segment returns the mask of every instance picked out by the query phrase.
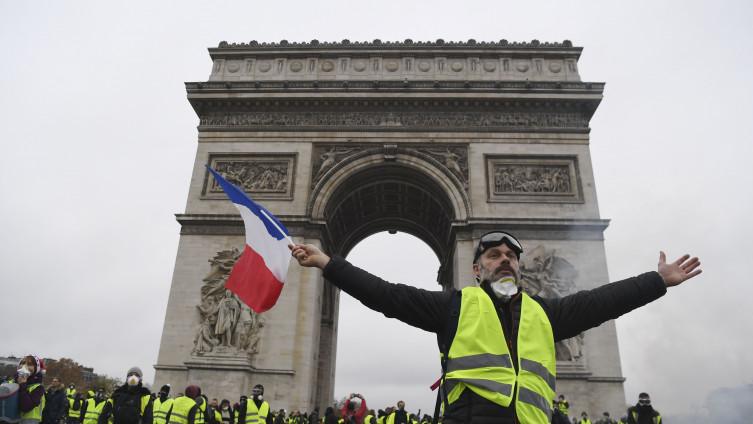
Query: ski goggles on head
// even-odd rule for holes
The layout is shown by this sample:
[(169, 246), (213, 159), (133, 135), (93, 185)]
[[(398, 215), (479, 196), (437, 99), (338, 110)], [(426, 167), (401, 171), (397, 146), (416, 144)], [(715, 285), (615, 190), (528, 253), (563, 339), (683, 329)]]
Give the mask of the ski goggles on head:
[(477, 263), (478, 259), (487, 249), (498, 246), (504, 243), (514, 250), (518, 259), (523, 251), (521, 243), (512, 235), (501, 231), (495, 231), (484, 234), (479, 241), (474, 256), (473, 263)]
[(651, 404), (651, 400), (647, 398), (639, 398), (639, 399), (638, 403), (643, 406), (647, 406)]

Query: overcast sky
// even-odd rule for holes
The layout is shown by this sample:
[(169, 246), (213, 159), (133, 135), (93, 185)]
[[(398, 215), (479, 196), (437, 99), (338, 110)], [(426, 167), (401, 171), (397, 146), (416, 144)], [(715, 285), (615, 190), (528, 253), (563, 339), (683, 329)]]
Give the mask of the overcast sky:
[[(184, 1), (50, 2), (0, 0), (0, 222), (0, 285), (0, 355), (33, 352), (53, 358), (68, 357), (120, 378), (131, 365), (140, 365), (150, 381), (153, 377), (179, 234), (173, 214), (184, 210), (196, 146), (198, 120), (185, 97), (184, 81), (206, 81), (212, 65), (206, 50), (221, 41), (392, 40), (569, 40), (585, 48), (578, 66), (584, 81), (606, 81), (605, 97), (591, 122), (591, 149), (601, 216), (613, 220), (605, 235), (610, 278), (614, 280), (655, 268), (660, 247), (674, 257), (686, 252), (701, 256), (704, 273), (656, 302), (617, 321), (627, 399), (633, 403), (639, 391), (648, 390), (664, 415), (703, 410), (707, 395), (715, 389), (753, 383), (751, 323), (750, 249), (753, 238), (753, 173), (749, 164), (753, 155), (753, 3), (745, 1), (625, 1), (515, 2), (489, 1), (273, 2)], [(369, 312), (343, 295), (340, 343), (336, 396), (358, 389), (375, 401), (375, 406), (405, 398), (411, 409), (429, 409), (434, 403), (426, 388), (437, 375), (434, 337)], [(385, 278), (432, 288), (438, 262), (423, 243), (384, 235), (365, 240), (349, 258)], [(414, 337), (423, 348), (412, 348), (387, 371), (377, 365), (396, 348), (389, 337)], [(374, 333), (348, 332), (348, 320), (378, 320)], [(383, 263), (410, 255), (416, 260), (389, 266), (400, 273), (390, 275)], [(353, 361), (359, 360), (361, 389), (354, 386)], [(395, 382), (407, 378), (416, 384), (395, 389)], [(359, 348), (349, 357), (344, 340)]]

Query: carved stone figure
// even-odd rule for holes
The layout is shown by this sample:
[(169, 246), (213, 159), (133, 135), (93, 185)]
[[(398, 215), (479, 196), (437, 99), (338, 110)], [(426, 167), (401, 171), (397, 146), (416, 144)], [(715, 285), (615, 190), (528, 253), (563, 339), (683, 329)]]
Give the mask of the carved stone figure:
[(240, 304), (229, 290), (225, 290), (225, 296), (219, 303), (217, 307), (218, 313), (215, 328), (215, 334), (219, 336), (220, 341), (223, 346), (230, 346), (233, 340), (233, 334), (240, 315)]
[(323, 175), (325, 175), (327, 171), (337, 164), (346, 155), (354, 151), (356, 149), (346, 149), (338, 147), (332, 147), (327, 151), (323, 152), (319, 157), (320, 162), (318, 170), (312, 181), (314, 184), (319, 181)]
[(452, 172), (463, 184), (467, 184), (466, 169), (467, 169), (461, 161), (465, 162), (465, 157), (453, 152), (450, 148), (446, 148), (445, 151), (426, 150), (426, 152), (433, 156), (441, 158), (446, 168)]
[(563, 193), (567, 194), (572, 193), (572, 188), (570, 182), (570, 174), (567, 166), (557, 165), (544, 166), (540, 165), (524, 165), (498, 164), (494, 166), (494, 194), (517, 193)]
[[(240, 187), (246, 192), (269, 193), (285, 193), (288, 189), (288, 175), (290, 162), (286, 160), (280, 161), (274, 161), (254, 159), (247, 159), (243, 160), (234, 160), (230, 161), (218, 160), (213, 167), (230, 182)], [(220, 193), (223, 191), (214, 179), (210, 191)]]
[[(537, 295), (543, 298), (559, 298), (575, 292), (575, 280), (578, 274), (574, 266), (565, 259), (556, 255), (555, 250), (549, 250), (542, 246), (538, 246), (525, 255), (521, 262), (522, 286), (529, 295)], [(575, 362), (583, 357), (584, 337), (582, 333), (575, 337), (560, 341), (555, 344), (556, 352), (556, 359), (560, 361)]]
[(241, 304), (234, 294), (225, 288), (225, 284), (230, 271), (240, 255), (239, 250), (235, 248), (218, 252), (213, 258), (208, 261), (211, 265), (209, 273), (203, 280), (200, 303), (197, 307), (200, 319), (198, 331), (194, 339), (193, 355), (204, 355), (212, 352), (245, 354), (251, 356), (258, 352), (259, 333), (264, 324), (262, 318), (247, 307)]

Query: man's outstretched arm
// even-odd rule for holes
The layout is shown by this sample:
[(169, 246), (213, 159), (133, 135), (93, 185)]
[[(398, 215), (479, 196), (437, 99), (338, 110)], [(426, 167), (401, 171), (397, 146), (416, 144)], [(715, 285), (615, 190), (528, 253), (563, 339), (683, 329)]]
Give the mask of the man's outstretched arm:
[(437, 333), (445, 323), (451, 292), (429, 291), (406, 285), (389, 283), (353, 265), (339, 257), (331, 258), (313, 245), (290, 245), (291, 253), (301, 266), (310, 267), (316, 267), (322, 269), (324, 278), (339, 288), (352, 296), (371, 309), (383, 313), (386, 317), (395, 318), (412, 326), (420, 328), (426, 331)]
[(544, 303), (553, 327), (555, 340), (560, 340), (576, 336), (580, 333), (656, 300), (665, 294), (668, 287), (676, 286), (701, 273), (699, 258), (685, 255), (671, 263), (667, 263), (665, 253), (661, 251), (656, 272), (650, 272), (593, 289), (583, 291), (558, 299), (545, 299)]

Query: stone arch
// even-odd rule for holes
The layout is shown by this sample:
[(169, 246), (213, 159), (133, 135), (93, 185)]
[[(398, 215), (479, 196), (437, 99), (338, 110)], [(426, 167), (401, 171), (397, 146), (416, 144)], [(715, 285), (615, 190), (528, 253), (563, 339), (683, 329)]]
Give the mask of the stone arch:
[(368, 149), (345, 159), (331, 169), (316, 183), (309, 201), (309, 213), (313, 221), (325, 224), (321, 240), (329, 251), (345, 256), (360, 241), (372, 234), (382, 231), (401, 231), (414, 235), (428, 244), (443, 265), (437, 280), (444, 285), (450, 285), (450, 258), (453, 253), (455, 235), (453, 223), (466, 221), (470, 213), (469, 201), (462, 181), (432, 157), (415, 150), (406, 150), (390, 155), (379, 149)]

